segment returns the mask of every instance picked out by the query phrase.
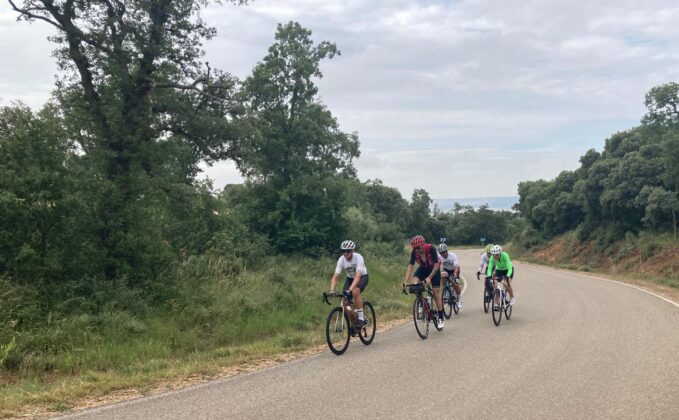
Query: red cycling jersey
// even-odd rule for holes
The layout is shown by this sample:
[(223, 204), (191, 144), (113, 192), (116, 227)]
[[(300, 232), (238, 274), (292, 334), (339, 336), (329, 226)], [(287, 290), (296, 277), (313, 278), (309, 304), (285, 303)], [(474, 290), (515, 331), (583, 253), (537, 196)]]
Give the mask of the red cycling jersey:
[(438, 264), (438, 256), (436, 251), (432, 244), (423, 244), (424, 249), (423, 256), (417, 249), (413, 249), (411, 253), (410, 264), (417, 262), (419, 266), (429, 268), (433, 267), (436, 264)]

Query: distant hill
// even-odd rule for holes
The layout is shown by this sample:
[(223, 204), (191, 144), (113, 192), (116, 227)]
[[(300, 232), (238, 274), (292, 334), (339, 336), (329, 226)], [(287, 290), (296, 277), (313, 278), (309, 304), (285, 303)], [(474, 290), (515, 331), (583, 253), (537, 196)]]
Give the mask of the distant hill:
[(477, 209), (481, 206), (487, 204), (490, 209), (497, 210), (511, 210), (513, 205), (517, 203), (519, 198), (518, 196), (511, 196), (507, 197), (490, 197), (468, 198), (456, 198), (434, 199), (433, 200), (440, 210), (445, 211), (451, 210), (456, 202), (464, 206), (469, 205)]

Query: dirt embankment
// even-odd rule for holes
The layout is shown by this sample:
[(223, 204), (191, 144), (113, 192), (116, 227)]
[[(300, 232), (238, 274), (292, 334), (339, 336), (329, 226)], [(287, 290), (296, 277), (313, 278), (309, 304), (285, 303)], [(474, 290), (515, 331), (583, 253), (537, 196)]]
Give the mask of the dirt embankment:
[(614, 279), (636, 284), (659, 293), (679, 302), (679, 243), (668, 240), (659, 240), (653, 237), (629, 238), (604, 247), (593, 241), (581, 243), (571, 235), (557, 238), (545, 245), (526, 250), (513, 250), (515, 257), (524, 261), (549, 265), (561, 268), (601, 274)]

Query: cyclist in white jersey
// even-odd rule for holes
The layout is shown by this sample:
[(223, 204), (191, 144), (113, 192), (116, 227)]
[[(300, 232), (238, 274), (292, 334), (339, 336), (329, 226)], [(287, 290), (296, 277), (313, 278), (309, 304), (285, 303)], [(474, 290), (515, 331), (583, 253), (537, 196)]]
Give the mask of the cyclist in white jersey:
[[(493, 245), (494, 244), (488, 244), (485, 248), (483, 253), (481, 253), (480, 258), (480, 264), (477, 273), (477, 280), (480, 280), (480, 276), (482, 273), (485, 275), (489, 262), (490, 257), (491, 255), (490, 251)], [(485, 283), (485, 290), (484, 295), (492, 289), (493, 285), (491, 279), (486, 279)], [(491, 296), (486, 296), (487, 299)]]
[(458, 307), (462, 308), (463, 304), (462, 300), (461, 289), (459, 284), (460, 266), (460, 262), (458, 257), (454, 252), (449, 252), (446, 243), (441, 243), (438, 248), (439, 256), (439, 260), (441, 263), (441, 275), (442, 279), (448, 279), (451, 281), (451, 285), (457, 294), (458, 298)]
[(356, 309), (356, 313), (358, 317), (356, 328), (359, 329), (366, 325), (363, 309), (363, 301), (360, 293), (364, 291), (368, 283), (368, 273), (363, 258), (360, 254), (353, 252), (356, 246), (354, 242), (347, 240), (341, 243), (340, 249), (343, 255), (338, 260), (335, 272), (332, 277), (331, 282), (331, 291), (335, 292), (337, 287), (339, 276), (343, 269), (346, 273), (346, 277), (343, 289), (342, 289), (346, 297), (352, 296)]

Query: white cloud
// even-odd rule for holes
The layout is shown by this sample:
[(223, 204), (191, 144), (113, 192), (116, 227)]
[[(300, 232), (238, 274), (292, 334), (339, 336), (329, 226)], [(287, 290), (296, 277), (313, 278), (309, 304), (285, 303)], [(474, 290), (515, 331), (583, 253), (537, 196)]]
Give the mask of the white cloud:
[[(363, 153), (356, 166), (362, 179), (379, 177), (409, 196), (415, 186), (425, 188), (436, 198), (511, 194), (520, 180), (555, 177), (562, 169), (578, 167), (578, 157), (591, 147), (602, 148), (604, 137), (637, 124), (644, 111), (643, 96), (652, 86), (675, 80), (679, 71), (679, 6), (669, 0), (598, 2), (566, 2), (559, 0), (323, 0), (258, 0), (245, 7), (209, 6), (204, 17), (218, 29), (218, 36), (205, 45), (210, 63), (243, 78), (266, 53), (278, 22), (296, 20), (313, 31), (315, 39), (336, 41), (343, 55), (321, 65), (325, 76), (319, 83), (321, 97), (346, 131), (359, 131)], [(35, 107), (48, 95), (55, 71), (45, 24), (16, 24), (5, 2), (0, 8), (0, 47), (6, 61), (13, 64), (0, 69), (0, 95), (4, 102), (21, 97)], [(217, 180), (216, 186), (239, 178), (233, 164), (225, 162), (206, 171)], [(438, 167), (450, 174), (450, 181), (441, 181)]]

